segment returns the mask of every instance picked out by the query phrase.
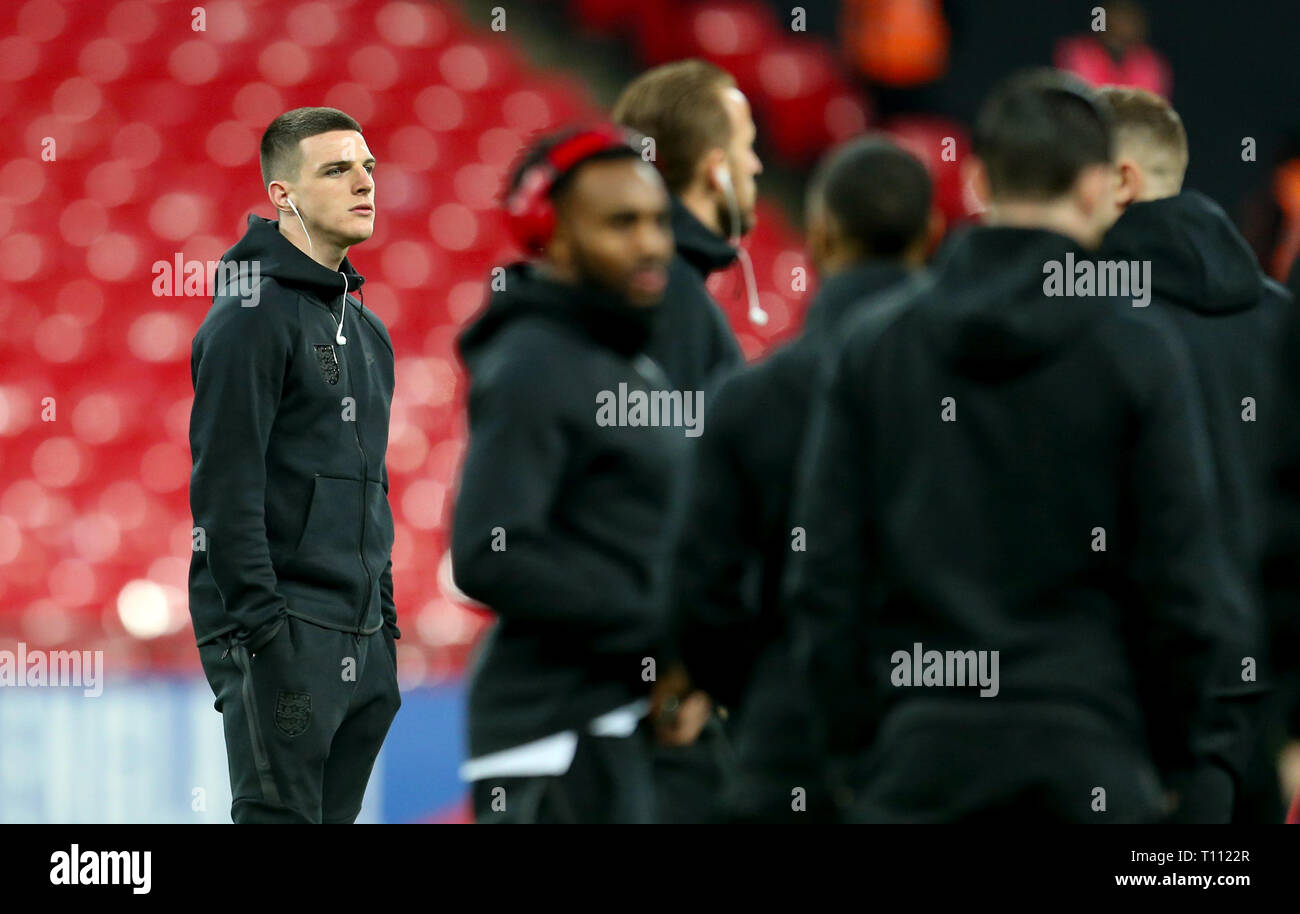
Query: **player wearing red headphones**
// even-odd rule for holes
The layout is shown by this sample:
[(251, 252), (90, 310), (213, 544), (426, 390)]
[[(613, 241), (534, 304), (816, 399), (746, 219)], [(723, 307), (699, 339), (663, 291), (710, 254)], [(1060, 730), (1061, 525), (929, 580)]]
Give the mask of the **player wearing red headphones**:
[(649, 740), (643, 720), (662, 650), (670, 504), (675, 503), (686, 439), (679, 427), (598, 422), (602, 393), (668, 389), (669, 380), (641, 351), (650, 337), (673, 249), (668, 196), (657, 172), (614, 127), (604, 126), (542, 138), (525, 152), (510, 179), (505, 203), (513, 235), (532, 258), (495, 274), (489, 305), (458, 342), (469, 376), (469, 440), (454, 517), (451, 552), (456, 583), (498, 615), (473, 665), (469, 694), (469, 758), (461, 775), (472, 783), (477, 822), (647, 822), (653, 810)]

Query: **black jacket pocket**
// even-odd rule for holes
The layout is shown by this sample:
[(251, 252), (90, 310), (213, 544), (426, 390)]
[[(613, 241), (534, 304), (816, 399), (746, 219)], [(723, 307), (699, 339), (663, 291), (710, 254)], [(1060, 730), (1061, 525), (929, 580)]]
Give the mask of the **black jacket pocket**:
[(362, 485), (360, 480), (317, 475), (313, 481), (312, 497), (305, 524), (294, 551), (285, 564), (285, 577), (300, 582), (352, 593), (364, 590), (364, 570), (361, 565)]

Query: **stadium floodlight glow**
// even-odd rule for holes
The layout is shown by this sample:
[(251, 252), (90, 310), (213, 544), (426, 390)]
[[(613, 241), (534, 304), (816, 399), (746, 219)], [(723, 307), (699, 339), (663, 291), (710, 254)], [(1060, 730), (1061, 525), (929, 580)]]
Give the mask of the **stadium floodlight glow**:
[(118, 594), (117, 609), (120, 620), (125, 630), (134, 637), (144, 639), (155, 638), (166, 633), (170, 628), (170, 613), (167, 595), (164, 588), (156, 582), (142, 579), (136, 579), (126, 583)]

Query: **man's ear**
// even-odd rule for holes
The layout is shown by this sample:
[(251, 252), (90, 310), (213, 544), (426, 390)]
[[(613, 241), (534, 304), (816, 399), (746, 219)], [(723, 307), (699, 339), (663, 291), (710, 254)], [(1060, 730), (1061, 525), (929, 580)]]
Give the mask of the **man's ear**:
[(267, 187), (268, 197), (273, 207), (279, 212), (292, 214), (292, 210), (289, 204), (288, 199), (290, 191), (285, 182), (278, 180), (273, 180)]
[(968, 211), (975, 213), (982, 213), (989, 208), (991, 197), (991, 190), (986, 167), (978, 157), (972, 154), (963, 159), (960, 168), (964, 202)]
[(1115, 201), (1120, 210), (1126, 209), (1130, 204), (1141, 200), (1146, 188), (1146, 178), (1141, 166), (1130, 156), (1121, 156), (1116, 164), (1117, 180)]
[(722, 196), (725, 192), (718, 170), (728, 168), (728, 164), (726, 151), (718, 146), (706, 152), (701, 158), (696, 168), (695, 179), (699, 186), (711, 196)]
[(832, 229), (824, 206), (809, 207), (805, 232), (807, 252), (814, 267), (821, 271), (833, 246)]
[(929, 259), (939, 247), (947, 228), (947, 220), (942, 210), (937, 206), (932, 206), (926, 228), (922, 250), (922, 262)]
[(546, 258), (556, 267), (566, 272), (572, 265), (572, 247), (567, 222), (561, 220), (557, 222), (554, 232), (544, 251)]
[(1091, 216), (1096, 213), (1100, 207), (1111, 205), (1114, 200), (1116, 177), (1114, 165), (1106, 164), (1096, 164), (1084, 168), (1077, 179), (1073, 192), (1077, 204), (1086, 215)]

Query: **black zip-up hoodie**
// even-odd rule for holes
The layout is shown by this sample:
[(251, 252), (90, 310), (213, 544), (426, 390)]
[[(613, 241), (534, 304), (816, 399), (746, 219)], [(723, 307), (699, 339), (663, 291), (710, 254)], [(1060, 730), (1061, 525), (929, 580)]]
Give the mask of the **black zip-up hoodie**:
[(602, 391), (669, 390), (671, 384), (655, 364), (640, 354), (653, 327), (655, 308), (636, 308), (608, 292), (549, 280), (528, 264), (516, 264), (506, 270), (505, 290), (494, 293), (485, 312), (463, 333), (458, 344), (470, 376), (468, 448), (462, 470), (452, 530), (453, 571), (459, 588), (494, 611), (499, 618), (482, 643), (472, 669), (469, 691), (469, 748), (471, 757), (519, 745), (576, 726), (648, 694), (644, 658), (664, 659), (668, 538), (687, 441), (682, 427), (599, 424), (596, 413)]
[[(1263, 276), (1252, 250), (1217, 203), (1193, 190), (1175, 196), (1130, 206), (1106, 236), (1101, 258), (1151, 261), (1153, 304), (1166, 308), (1187, 342), (1204, 402), (1208, 429), (1214, 449), (1227, 546), (1254, 590), (1264, 527), (1264, 478), (1270, 459), (1269, 446), (1276, 423), (1290, 420), (1292, 413), (1277, 403), (1279, 336), (1291, 305), (1287, 290)], [(1253, 399), (1257, 420), (1243, 422), (1244, 397)]]
[[(682, 656), (694, 683), (732, 711), (728, 718), (741, 767), (760, 784), (805, 784), (813, 790), (825, 774), (813, 738), (813, 703), (801, 668), (794, 662), (789, 626), (780, 597), (780, 585), (794, 541), (789, 515), (794, 479), (820, 368), (839, 346), (837, 334), (855, 314), (910, 286), (908, 271), (899, 264), (866, 262), (827, 278), (810, 306), (802, 335), (770, 357), (728, 376), (708, 408), (707, 435), (702, 437), (695, 460), (688, 514), (678, 545), (673, 603)], [(778, 793), (788, 801), (788, 787)]]
[[(193, 462), (190, 499), (196, 535), (189, 580), (190, 611), (199, 645), (232, 631), (254, 650), (274, 636), (286, 613), (327, 628), (367, 635), (385, 626), (398, 638), (392, 586), (391, 549), (394, 535), (385, 460), (394, 375), (394, 350), (382, 321), (348, 295), (365, 281), (345, 258), (337, 273), (315, 262), (280, 234), (277, 223), (250, 215), (246, 234), (221, 260), (261, 272), (255, 306), (246, 306), (237, 293), (218, 292), (193, 341), (191, 366), (195, 397), (189, 429)], [(340, 330), (347, 343), (336, 342), (342, 307), (348, 308)]]
[(1231, 603), (1249, 610), (1235, 630), (1240, 642), (1236, 657), (1254, 657), (1259, 665), (1254, 683), (1237, 677), (1230, 694), (1245, 696), (1272, 685), (1273, 679), (1259, 589), (1262, 556), (1267, 536), (1273, 450), (1283, 425), (1295, 423), (1295, 405), (1280, 398), (1282, 333), (1293, 306), (1285, 289), (1263, 276), (1254, 253), (1219, 205), (1196, 191), (1186, 191), (1175, 196), (1129, 206), (1105, 238), (1101, 258), (1151, 262), (1152, 303), (1172, 318), (1188, 347), (1199, 388), (1213, 452), (1220, 522), (1233, 576), (1223, 583), (1240, 589)]
[(651, 337), (644, 352), (661, 367), (677, 390), (703, 390), (710, 399), (716, 386), (729, 372), (743, 363), (743, 355), (722, 310), (709, 294), (705, 282), (711, 273), (728, 267), (737, 257), (736, 249), (701, 223), (675, 195), (671, 200), (671, 216), (676, 252), (670, 264), (668, 282)]
[(780, 584), (793, 541), (788, 517), (796, 467), (819, 369), (837, 348), (837, 331), (860, 309), (872, 307), (879, 297), (897, 293), (910, 273), (900, 264), (869, 261), (827, 278), (809, 308), (802, 336), (759, 363), (742, 368), (724, 381), (709, 409), (709, 433), (702, 436), (695, 462), (687, 518), (678, 544), (673, 599), (683, 658), (694, 682), (731, 710), (738, 754), (748, 769), (784, 771), (817, 763), (809, 739), (810, 700), (791, 656), (788, 628), (780, 600)]
[[(1046, 702), (1086, 709), (1114, 738), (1151, 753), (1158, 769), (1182, 784), (1209, 770), (1216, 791), (1227, 777), (1213, 753), (1221, 734), (1208, 711), (1211, 678), (1234, 621), (1220, 584), (1225, 557), (1213, 529), (1213, 470), (1189, 360), (1176, 331), (1161, 314), (1097, 297), (1044, 297), (1044, 265), (1092, 256), (1064, 235), (1033, 229), (978, 226), (951, 243), (931, 285), (893, 308), (869, 309), (850, 332), (810, 431), (807, 461), (791, 522), (807, 529), (807, 550), (792, 555), (789, 598), (829, 750), (841, 756), (862, 753), (890, 713), (928, 702)], [(915, 642), (925, 650), (1000, 651), (998, 698), (980, 698), (979, 689), (893, 686), (894, 651), (912, 652)], [(1227, 815), (1221, 791), (1210, 816)]]

